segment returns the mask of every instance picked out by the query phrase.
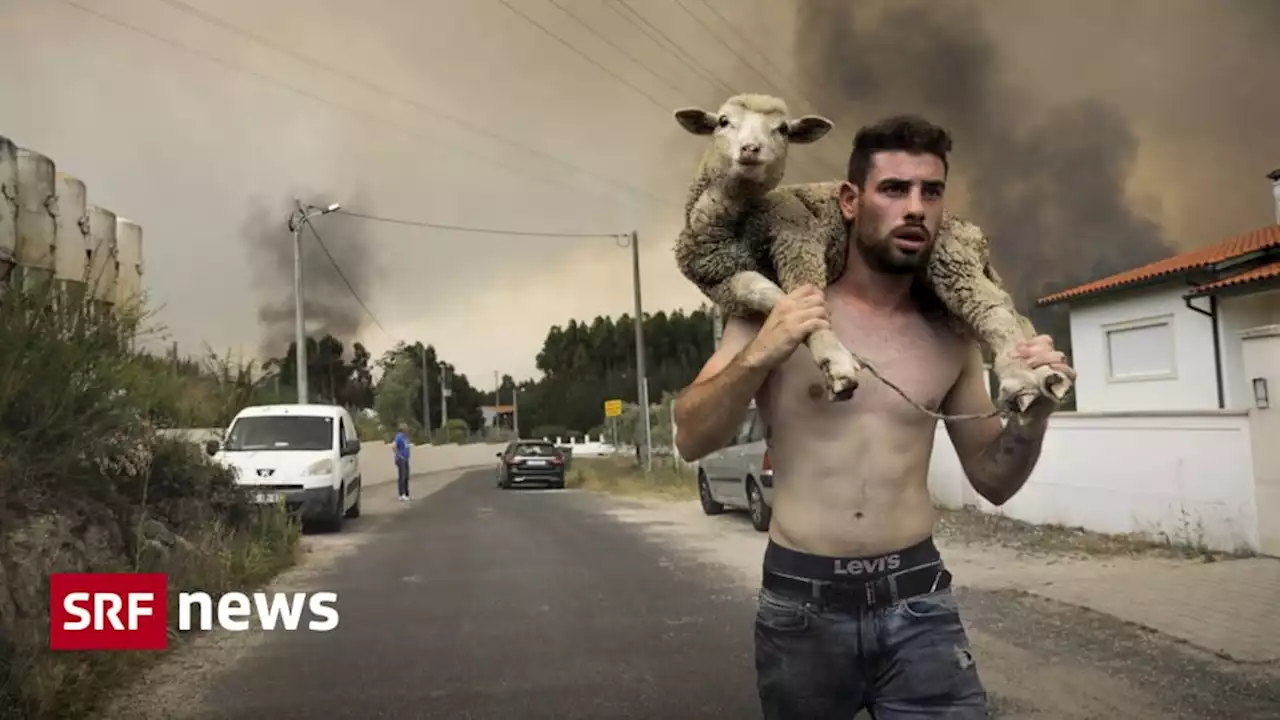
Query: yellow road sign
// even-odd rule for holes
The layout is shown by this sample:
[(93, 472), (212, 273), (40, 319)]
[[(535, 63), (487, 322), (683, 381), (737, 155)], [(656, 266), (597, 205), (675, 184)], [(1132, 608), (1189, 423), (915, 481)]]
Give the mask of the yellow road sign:
[(606, 417), (616, 417), (622, 415), (622, 401), (618, 399), (605, 401), (604, 406), (604, 410)]

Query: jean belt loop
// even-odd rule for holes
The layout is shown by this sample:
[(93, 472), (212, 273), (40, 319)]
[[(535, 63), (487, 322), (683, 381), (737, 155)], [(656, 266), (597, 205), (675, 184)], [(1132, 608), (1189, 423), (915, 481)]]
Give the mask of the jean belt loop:
[(889, 589), (890, 597), (890, 602), (895, 605), (900, 599), (896, 575), (891, 575), (886, 578)]

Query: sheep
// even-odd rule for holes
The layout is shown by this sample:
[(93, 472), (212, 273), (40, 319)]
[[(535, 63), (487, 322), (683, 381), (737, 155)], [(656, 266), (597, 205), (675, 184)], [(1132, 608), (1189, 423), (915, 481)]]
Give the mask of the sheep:
[[(790, 143), (812, 144), (832, 130), (833, 122), (815, 114), (791, 119), (785, 100), (764, 94), (740, 94), (727, 99), (715, 114), (697, 107), (675, 110), (676, 121), (689, 133), (713, 137), (703, 154), (686, 198), (685, 223), (676, 242), (675, 253), (679, 270), (728, 316), (767, 315), (781, 296), (806, 283), (822, 289), (841, 276), (846, 261), (850, 226), (838, 206), (839, 181), (780, 186)], [(1061, 402), (1072, 385), (1064, 374), (1048, 368), (1031, 368), (1014, 353), (1017, 344), (1035, 335), (1031, 322), (1019, 314), (989, 259), (989, 243), (980, 228), (946, 212), (930, 260), (921, 278), (944, 305), (954, 326), (968, 330), (993, 352), (993, 368), (999, 380), (998, 406), (1024, 413), (1035, 398), (1046, 393)], [(805, 343), (826, 377), (828, 401), (851, 399), (864, 368), (903, 394), (864, 361), (849, 351), (829, 329), (811, 334)], [(915, 407), (943, 418), (904, 395)]]

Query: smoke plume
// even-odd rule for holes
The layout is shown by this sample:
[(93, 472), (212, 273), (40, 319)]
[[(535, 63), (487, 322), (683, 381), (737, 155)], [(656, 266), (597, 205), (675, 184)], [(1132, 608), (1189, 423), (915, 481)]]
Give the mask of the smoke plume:
[[(374, 269), (373, 253), (376, 247), (365, 221), (335, 214), (310, 219), (324, 246), (305, 224), (301, 231), (304, 313), (308, 338), (318, 339), (328, 334), (341, 341), (349, 348), (368, 319), (346, 282), (367, 302)], [(293, 237), (288, 227), (288, 219), (297, 206), (293, 199), (269, 203), (261, 202), (252, 208), (244, 225), (242, 236), (253, 259), (252, 282), (262, 299), (258, 313), (261, 335), (260, 353), (266, 357), (282, 357), (295, 338), (294, 277), (294, 254)], [(303, 197), (302, 203), (325, 207), (331, 201), (318, 197)]]
[(1046, 291), (1150, 262), (1172, 253), (1157, 221), (1135, 210), (1126, 199), (1126, 182), (1137, 154), (1139, 140), (1117, 108), (1102, 99), (1084, 99), (1038, 114), (1027, 98), (1001, 81), (995, 37), (982, 23), (978, 7), (955, 2), (941, 3), (919, 1), (870, 4), (845, 0), (800, 0), (798, 5), (799, 61), (817, 96), (837, 99), (840, 115), (863, 125), (886, 115), (907, 112), (920, 114), (948, 128), (954, 137), (953, 174), (963, 178), (970, 201), (966, 212), (991, 237), (995, 263), (1024, 312)]

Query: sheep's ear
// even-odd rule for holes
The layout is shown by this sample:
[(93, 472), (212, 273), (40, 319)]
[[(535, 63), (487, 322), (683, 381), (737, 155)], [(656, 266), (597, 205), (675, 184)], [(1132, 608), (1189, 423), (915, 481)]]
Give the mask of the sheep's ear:
[(712, 134), (717, 126), (717, 116), (699, 108), (685, 108), (675, 111), (674, 116), (681, 126), (689, 132), (696, 135), (705, 135)]
[(806, 115), (789, 121), (787, 136), (790, 143), (811, 143), (823, 138), (833, 127), (833, 122), (823, 117), (815, 115)]

